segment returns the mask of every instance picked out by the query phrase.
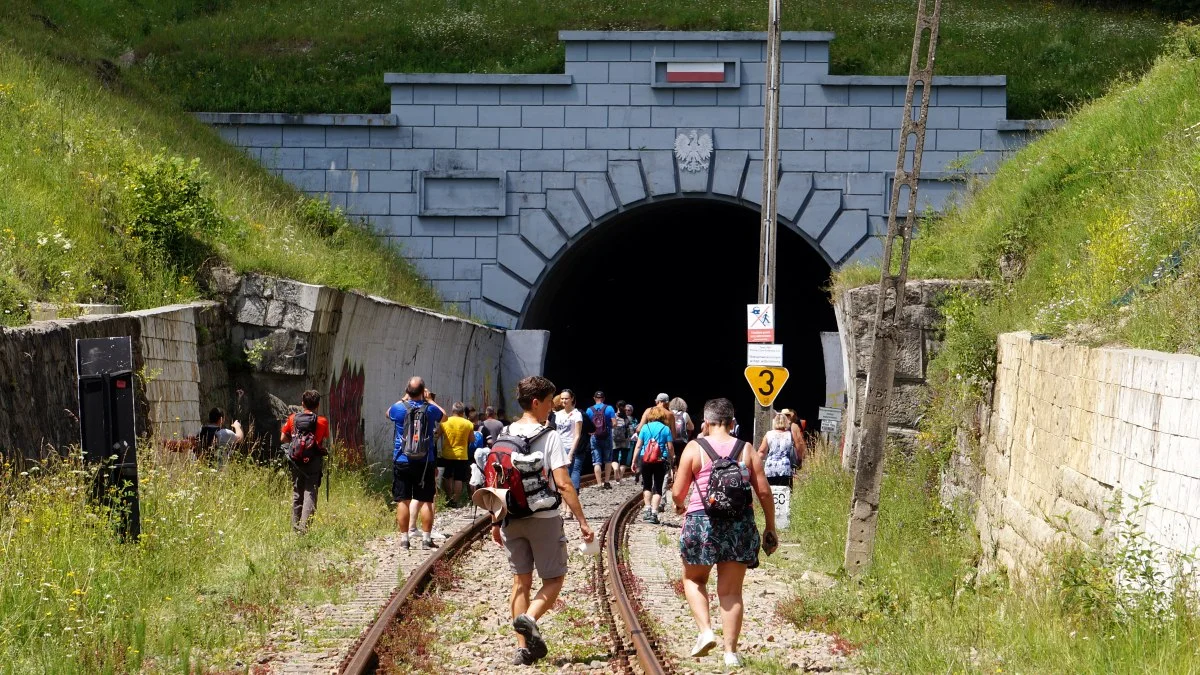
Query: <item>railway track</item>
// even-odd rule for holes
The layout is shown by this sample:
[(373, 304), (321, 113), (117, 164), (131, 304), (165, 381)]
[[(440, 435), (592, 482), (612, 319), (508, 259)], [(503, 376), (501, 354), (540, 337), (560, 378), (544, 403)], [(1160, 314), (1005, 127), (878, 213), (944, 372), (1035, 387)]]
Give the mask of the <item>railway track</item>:
[[(601, 555), (593, 558), (590, 589), (594, 592), (611, 644), (609, 667), (615, 665), (620, 672), (654, 675), (675, 672), (654, 634), (654, 627), (646, 622), (636, 594), (629, 591), (639, 586), (625, 561), (626, 526), (642, 505), (642, 494), (638, 491), (622, 502), (600, 527), (594, 522), (593, 527), (602, 544)], [(356, 641), (339, 668), (345, 675), (360, 675), (376, 672), (379, 660), (376, 650), (389, 630), (405, 613), (407, 608), (430, 587), (437, 570), (470, 553), (472, 545), (484, 538), (489, 529), (490, 517), (482, 516), (450, 538), (409, 575), (404, 585), (396, 591), (370, 628)]]

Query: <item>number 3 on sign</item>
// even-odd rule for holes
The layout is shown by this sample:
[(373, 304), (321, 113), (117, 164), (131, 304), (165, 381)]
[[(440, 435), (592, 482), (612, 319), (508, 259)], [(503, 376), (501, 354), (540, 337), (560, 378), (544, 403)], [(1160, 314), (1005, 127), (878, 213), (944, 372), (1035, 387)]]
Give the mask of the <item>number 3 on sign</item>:
[(789, 373), (786, 368), (778, 367), (750, 366), (745, 369), (745, 376), (750, 385), (755, 396), (761, 406), (770, 407), (781, 389), (788, 380)]

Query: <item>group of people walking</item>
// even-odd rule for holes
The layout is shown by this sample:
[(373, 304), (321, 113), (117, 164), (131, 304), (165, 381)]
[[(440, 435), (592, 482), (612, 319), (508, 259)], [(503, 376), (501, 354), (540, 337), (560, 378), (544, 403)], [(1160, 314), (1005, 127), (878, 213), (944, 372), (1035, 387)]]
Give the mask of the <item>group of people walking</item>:
[[(595, 539), (578, 496), (582, 476), (590, 469), (600, 490), (631, 477), (642, 482), (645, 522), (658, 523), (668, 494), (682, 521), (679, 539), (685, 597), (698, 627), (691, 657), (704, 657), (718, 645), (709, 614), (708, 579), (716, 568), (725, 666), (739, 667), (738, 642), (743, 615), (742, 588), (746, 570), (758, 566), (760, 549), (770, 555), (778, 545), (771, 485), (789, 485), (804, 455), (803, 430), (791, 415), (779, 413), (757, 450), (737, 436), (738, 425), (731, 402), (721, 397), (706, 402), (698, 426), (684, 400), (662, 394), (636, 419), (633, 406), (622, 401), (608, 406), (603, 390), (593, 393), (593, 404), (581, 410), (571, 389), (559, 390), (545, 377), (529, 376), (516, 385), (521, 416), (508, 423), (490, 406), (478, 420), (470, 406), (455, 402), (448, 412), (436, 403), (421, 377), (413, 377), (387, 414), (394, 424), (392, 491), (401, 548), (408, 550), (419, 531), (422, 548), (431, 548), (438, 467), (448, 504), (469, 496), (493, 512), (492, 539), (505, 549), (512, 576), (510, 607), (517, 647), (511, 661), (516, 665), (533, 665), (549, 653), (537, 623), (555, 604), (569, 568), (565, 519), (573, 519), (587, 545)], [(329, 420), (317, 414), (321, 394), (308, 390), (302, 397), (302, 412), (289, 416), (280, 433), (293, 469), (293, 527), (303, 533), (315, 509), (329, 434)], [(759, 499), (765, 522), (761, 535), (755, 523), (753, 496)], [(532, 590), (534, 570), (542, 581), (536, 593)]]

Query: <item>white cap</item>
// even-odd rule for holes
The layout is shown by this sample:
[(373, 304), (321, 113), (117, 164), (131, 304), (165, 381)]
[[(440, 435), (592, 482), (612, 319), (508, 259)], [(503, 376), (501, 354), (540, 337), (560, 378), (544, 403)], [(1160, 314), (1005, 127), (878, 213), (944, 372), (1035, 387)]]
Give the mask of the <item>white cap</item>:
[(670, 398), (667, 393), (659, 393), (656, 398), (656, 402), (669, 402)]

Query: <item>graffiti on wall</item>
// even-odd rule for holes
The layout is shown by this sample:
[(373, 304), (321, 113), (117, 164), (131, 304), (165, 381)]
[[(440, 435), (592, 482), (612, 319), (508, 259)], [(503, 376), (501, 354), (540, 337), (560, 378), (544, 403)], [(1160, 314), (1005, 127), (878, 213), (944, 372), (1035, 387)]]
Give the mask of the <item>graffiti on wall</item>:
[(365, 387), (365, 377), (363, 368), (345, 359), (340, 372), (331, 383), (328, 400), (334, 438), (343, 448), (347, 464), (351, 466), (361, 466), (365, 461), (365, 450), (362, 412)]

